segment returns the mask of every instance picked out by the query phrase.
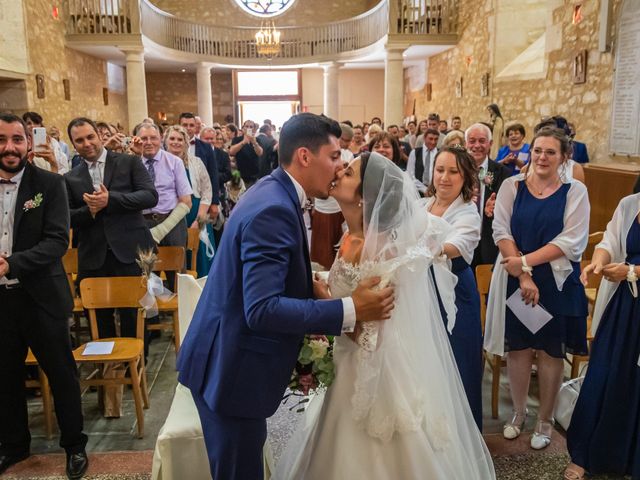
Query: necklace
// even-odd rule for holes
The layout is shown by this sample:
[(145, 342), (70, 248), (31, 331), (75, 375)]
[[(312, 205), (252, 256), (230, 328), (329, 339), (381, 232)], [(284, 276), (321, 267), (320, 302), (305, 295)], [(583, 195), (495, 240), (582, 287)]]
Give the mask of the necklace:
[(533, 181), (531, 179), (529, 183), (534, 190), (534, 193), (539, 196), (542, 196), (544, 191), (557, 185), (559, 179), (555, 179), (552, 183), (541, 188), (535, 185)]

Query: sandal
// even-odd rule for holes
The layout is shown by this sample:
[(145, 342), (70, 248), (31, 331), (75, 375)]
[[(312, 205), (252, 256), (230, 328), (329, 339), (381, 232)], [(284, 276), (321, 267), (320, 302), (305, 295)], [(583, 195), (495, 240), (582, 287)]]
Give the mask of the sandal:
[(553, 430), (555, 422), (553, 418), (549, 421), (543, 420), (538, 418), (534, 432), (531, 437), (530, 445), (532, 449), (539, 450), (546, 448), (551, 442), (551, 437)]
[(513, 411), (513, 415), (510, 421), (506, 423), (503, 427), (503, 437), (506, 439), (512, 440), (517, 438), (520, 435), (526, 421), (526, 417), (528, 413), (528, 409), (523, 412)]
[[(563, 478), (566, 480), (584, 480), (585, 476), (585, 470), (573, 463), (570, 463), (566, 468), (564, 472)], [(581, 473), (578, 469), (582, 470)]]

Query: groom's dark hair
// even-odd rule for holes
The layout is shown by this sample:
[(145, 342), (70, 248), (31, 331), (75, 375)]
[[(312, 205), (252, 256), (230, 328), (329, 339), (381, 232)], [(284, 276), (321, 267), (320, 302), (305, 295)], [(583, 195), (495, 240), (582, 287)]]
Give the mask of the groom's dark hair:
[(342, 132), (339, 123), (323, 115), (318, 115), (311, 113), (301, 113), (293, 116), (283, 124), (279, 138), (279, 161), (282, 166), (288, 166), (291, 164), (294, 152), (299, 148), (304, 147), (316, 153), (318, 149), (329, 142), (330, 134), (340, 139)]

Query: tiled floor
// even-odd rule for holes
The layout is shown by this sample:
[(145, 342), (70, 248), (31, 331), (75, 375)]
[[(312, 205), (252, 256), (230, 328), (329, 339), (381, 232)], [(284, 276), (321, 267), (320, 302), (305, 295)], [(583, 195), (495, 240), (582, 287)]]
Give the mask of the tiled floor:
[[(116, 419), (104, 419), (98, 409), (97, 392), (86, 391), (83, 396), (83, 406), (85, 417), (85, 430), (89, 437), (88, 452), (136, 451), (153, 450), (158, 432), (163, 424), (170, 407), (176, 383), (175, 354), (170, 336), (166, 332), (162, 337), (151, 344), (147, 371), (150, 389), (150, 408), (145, 411), (145, 437), (141, 439), (136, 438), (136, 420), (131, 392), (125, 389), (122, 418)], [(492, 438), (494, 454), (501, 454), (502, 443), (495, 440), (501, 432), (503, 423), (510, 417), (511, 409), (506, 373), (503, 369), (500, 388), (499, 419), (491, 419), (490, 407), (491, 372), (487, 369), (484, 376), (483, 390), (484, 396), (484, 434)], [(46, 440), (44, 433), (41, 401), (37, 397), (29, 401), (30, 421), (33, 453), (60, 453), (57, 436), (52, 440)], [(273, 436), (272, 441), (276, 450), (280, 448), (295, 420), (295, 415), (290, 414), (286, 405), (271, 422)], [(538, 405), (537, 396), (537, 382), (534, 376), (532, 380), (529, 404), (530, 417), (527, 422), (527, 429), (532, 430)], [(558, 438), (560, 451), (564, 449), (564, 441)]]
[[(162, 337), (151, 342), (147, 366), (147, 375), (150, 392), (150, 408), (145, 412), (144, 439), (137, 439), (137, 425), (134, 404), (130, 389), (125, 388), (123, 402), (123, 414), (121, 418), (105, 419), (99, 410), (97, 392), (87, 391), (83, 394), (82, 402), (85, 421), (85, 432), (89, 437), (87, 452), (134, 451), (153, 450), (158, 433), (169, 411), (177, 381), (177, 375), (175, 369), (175, 353), (172, 338), (165, 332)], [(52, 440), (46, 440), (42, 412), (42, 403), (38, 397), (29, 401), (30, 425), (32, 437), (31, 451), (35, 454), (61, 452), (57, 432)]]

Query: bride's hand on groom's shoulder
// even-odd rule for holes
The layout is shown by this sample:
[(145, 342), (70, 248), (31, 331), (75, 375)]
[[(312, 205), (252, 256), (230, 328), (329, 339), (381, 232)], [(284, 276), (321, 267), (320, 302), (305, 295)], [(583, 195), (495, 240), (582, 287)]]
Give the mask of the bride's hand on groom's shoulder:
[(318, 300), (331, 299), (332, 297), (330, 293), (329, 288), (327, 282), (321, 279), (317, 274), (314, 274), (313, 283), (314, 298)]
[(372, 321), (389, 319), (394, 306), (394, 288), (390, 286), (380, 289), (374, 289), (381, 281), (381, 277), (370, 277), (361, 281), (353, 292), (352, 297), (355, 308), (357, 321)]

